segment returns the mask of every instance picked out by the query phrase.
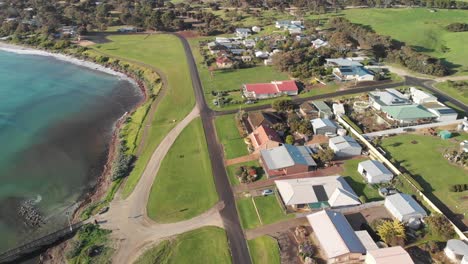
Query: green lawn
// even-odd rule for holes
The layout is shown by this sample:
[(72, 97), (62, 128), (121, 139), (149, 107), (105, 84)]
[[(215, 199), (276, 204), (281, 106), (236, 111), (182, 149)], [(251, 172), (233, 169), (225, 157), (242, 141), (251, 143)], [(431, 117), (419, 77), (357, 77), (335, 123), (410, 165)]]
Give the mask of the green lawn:
[(273, 237), (267, 236), (262, 236), (252, 240), (248, 240), (248, 244), (250, 251), (253, 264), (262, 264), (266, 263), (271, 264), (280, 264), (280, 253), (278, 243)]
[(217, 135), (219, 140), (223, 146), (225, 157), (226, 159), (230, 159), (250, 154), (249, 153), (243, 138), (241, 137), (237, 128), (235, 118), (235, 114), (230, 115), (226, 115), (220, 116), (215, 118), (215, 124)]
[[(111, 42), (103, 44), (94, 45), (93, 48), (110, 56), (114, 56), (125, 59), (144, 63), (160, 69), (165, 75), (168, 81), (168, 89), (166, 94), (158, 106), (156, 115), (154, 119), (151, 123), (151, 127), (145, 147), (141, 155), (137, 161), (123, 188), (123, 195), (126, 197), (132, 192), (154, 150), (159, 144), (164, 137), (176, 124), (173, 120), (180, 121), (190, 112), (195, 103), (189, 70), (182, 44), (175, 36), (169, 35), (159, 34), (157, 35), (131, 35), (109, 36)], [(173, 106), (177, 106), (176, 110)]]
[[(466, 49), (466, 43), (468, 43), (468, 32), (448, 32), (445, 28), (448, 24), (456, 22), (468, 21), (468, 13), (464, 10), (453, 10), (437, 9), (437, 12), (432, 13), (426, 8), (410, 8), (392, 9), (386, 8), (384, 9), (350, 9), (343, 12), (346, 17), (355, 23), (371, 26), (377, 33), (390, 36), (397, 40), (405, 42), (430, 55), (444, 59), (450, 63), (454, 64), (452, 68), (457, 71), (457, 74), (468, 74), (468, 49)], [(444, 53), (441, 48), (447, 46), (450, 50)]]
[(135, 263), (138, 264), (153, 264), (157, 263), (172, 264), (186, 263), (197, 264), (227, 264), (231, 263), (231, 256), (229, 251), (229, 247), (226, 235), (223, 229), (216, 227), (205, 227), (187, 232), (177, 236), (174, 240), (166, 240), (145, 252)]
[(270, 195), (268, 196), (259, 196), (254, 198), (255, 203), (259, 212), (260, 217), (264, 225), (271, 224), (276, 222), (294, 217), (294, 214), (286, 214), (280, 206), (278, 199), (275, 195)]
[(246, 162), (228, 166), (226, 168), (229, 180), (231, 184), (231, 185), (235, 186), (240, 184), (238, 177), (235, 174), (236, 169), (241, 166), (251, 166), (256, 168), (257, 170), (257, 181), (264, 179), (265, 179), (265, 174), (262, 167), (261, 166), (258, 161), (248, 161), (250, 162)]
[(148, 216), (158, 222), (174, 222), (189, 219), (204, 212), (213, 206), (218, 199), (214, 183), (212, 171), (203, 129), (201, 119), (198, 118), (193, 121), (184, 129), (175, 142), (162, 162), (158, 174), (152, 187), (147, 207)]
[[(467, 196), (466, 192), (459, 192), (457, 193), (449, 191), (449, 186), (455, 184), (466, 184), (467, 174), (462, 168), (451, 164), (442, 156), (445, 149), (452, 148), (457, 148), (460, 141), (468, 138), (468, 134), (465, 134), (449, 140), (443, 140), (438, 137), (425, 136), (419, 135), (400, 135), (384, 139), (382, 143), (383, 148), (397, 161), (412, 174), (424, 189), (429, 196), (433, 195), (450, 208), (453, 212), (462, 214), (468, 212), (468, 200), (462, 198)], [(414, 141), (418, 142), (415, 144), (411, 143)]]
[(260, 226), (261, 224), (258, 217), (253, 203), (252, 198), (244, 198), (237, 200), (237, 202), (236, 202), (242, 227), (245, 229), (250, 229), (255, 228)]
[(378, 189), (373, 187), (367, 183), (362, 175), (357, 171), (358, 165), (361, 162), (367, 160), (367, 158), (362, 159), (353, 159), (345, 161), (344, 166), (343, 176), (345, 176), (345, 179), (358, 196), (364, 195), (368, 202), (384, 199), (378, 194)]
[(457, 99), (465, 104), (468, 104), (468, 83), (463, 87), (458, 88), (454, 87), (448, 82), (442, 82), (444, 83), (439, 83), (436, 85), (436, 89), (437, 88), (443, 92)]
[[(237, 101), (242, 100), (240, 91), (243, 84), (250, 83), (270, 82), (289, 79), (287, 74), (278, 71), (273, 68), (274, 67), (261, 65), (251, 68), (233, 70), (215, 71), (211, 75), (207, 66), (203, 64), (202, 56), (199, 49), (199, 41), (209, 39), (211, 38), (194, 38), (189, 40), (196, 62), (207, 101), (210, 107), (216, 110), (220, 110), (235, 109), (241, 107), (248, 107), (249, 105), (241, 104), (225, 105), (222, 109), (213, 104), (213, 101), (216, 97), (211, 94), (212, 91), (221, 91), (236, 90), (236, 92), (231, 92), (229, 96), (225, 97)], [(261, 100), (256, 104), (266, 104), (271, 103), (271, 100)]]

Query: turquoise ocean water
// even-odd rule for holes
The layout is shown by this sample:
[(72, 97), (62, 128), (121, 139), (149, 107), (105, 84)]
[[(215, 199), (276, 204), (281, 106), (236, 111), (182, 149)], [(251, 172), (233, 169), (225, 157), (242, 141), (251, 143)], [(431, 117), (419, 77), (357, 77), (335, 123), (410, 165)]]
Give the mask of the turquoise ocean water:
[[(79, 200), (91, 188), (102, 171), (115, 122), (126, 112), (133, 108), (142, 98), (140, 90), (129, 82), (107, 74), (98, 72), (48, 57), (29, 55), (22, 55), (0, 51), (0, 235), (0, 252), (66, 224), (65, 212)], [(32, 199), (36, 201), (36, 206), (45, 219), (45, 225), (39, 228), (28, 226), (19, 214), (19, 204)]]

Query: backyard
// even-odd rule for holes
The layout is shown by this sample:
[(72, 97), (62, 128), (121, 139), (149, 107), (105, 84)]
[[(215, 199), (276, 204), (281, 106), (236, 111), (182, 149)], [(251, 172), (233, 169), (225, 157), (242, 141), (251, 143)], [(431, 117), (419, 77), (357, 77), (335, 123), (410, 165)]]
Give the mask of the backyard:
[(449, 191), (449, 187), (454, 184), (466, 184), (466, 171), (462, 168), (451, 164), (443, 156), (443, 152), (447, 149), (451, 149), (458, 148), (459, 141), (468, 139), (468, 135), (466, 133), (447, 140), (443, 140), (439, 137), (410, 134), (396, 136), (387, 138), (383, 140), (382, 145), (386, 152), (390, 155), (416, 179), (429, 196), (433, 195), (446, 205), (451, 210), (455, 213), (462, 214), (468, 212), (468, 194), (466, 192), (453, 192)]
[(262, 264), (266, 263), (271, 264), (280, 264), (280, 253), (278, 243), (273, 237), (267, 236), (263, 236), (250, 240), (248, 240), (248, 244), (253, 264)]
[(343, 176), (345, 176), (345, 179), (354, 191), (358, 196), (365, 195), (367, 202), (377, 201), (383, 199), (379, 194), (377, 189), (367, 183), (362, 175), (357, 171), (358, 165), (361, 162), (367, 160), (367, 158), (360, 159), (351, 159), (345, 161), (344, 166)]
[(464, 75), (468, 74), (468, 62), (466, 59), (468, 55), (468, 51), (465, 46), (468, 41), (468, 32), (449, 32), (445, 28), (448, 24), (463, 21), (468, 21), (468, 13), (463, 10), (452, 10), (438, 9), (435, 13), (426, 8), (412, 8), (392, 9), (387, 8), (383, 9), (350, 9), (342, 12), (351, 22), (369, 26), (378, 33), (383, 35), (387, 35), (397, 40), (405, 42), (420, 51), (442, 59), (447, 62), (451, 69), (457, 71), (457, 75)]
[(152, 187), (147, 208), (149, 217), (158, 222), (175, 222), (191, 218), (206, 211), (215, 204), (218, 199), (214, 184), (213, 176), (202, 124), (201, 119), (197, 118), (185, 128), (176, 140), (163, 160), (157, 176)]
[(250, 154), (249, 153), (247, 147), (247, 146), (244, 142), (244, 138), (240, 136), (239, 131), (237, 127), (235, 117), (235, 113), (230, 115), (224, 115), (216, 117), (215, 121), (215, 125), (217, 134), (219, 140), (223, 146), (224, 153), (226, 159), (230, 159)]
[(138, 264), (151, 264), (155, 263), (176, 264), (180, 263), (205, 264), (231, 263), (231, 258), (227, 238), (224, 230), (217, 227), (204, 227), (202, 228), (187, 232), (180, 235), (173, 239), (162, 241), (161, 243), (145, 252), (135, 263)]
[(235, 186), (240, 184), (239, 178), (235, 175), (236, 170), (241, 166), (251, 167), (255, 168), (257, 172), (257, 176), (256, 181), (266, 179), (265, 174), (263, 169), (260, 165), (258, 161), (254, 160), (256, 161), (250, 161), (242, 163), (231, 165), (226, 168), (229, 179), (230, 182), (232, 186)]
[[(173, 121), (181, 121), (191, 110), (195, 103), (188, 66), (182, 44), (175, 36), (162, 34), (155, 35), (134, 35), (108, 36), (110, 42), (92, 46), (96, 51), (115, 58), (139, 62), (155, 67), (161, 70), (167, 78), (168, 84), (168, 88), (164, 97), (159, 104), (157, 108), (155, 117), (152, 121), (145, 146), (126, 182), (123, 188), (123, 195), (126, 197), (132, 192), (153, 152), (167, 133), (178, 123)], [(177, 111), (174, 111), (174, 105), (177, 105)]]
[[(237, 200), (237, 205), (242, 225), (244, 229), (250, 229), (258, 227), (264, 225), (275, 223), (284, 220), (294, 218), (294, 214), (287, 214), (281, 207), (279, 203), (278, 199), (276, 195), (271, 195), (267, 196), (259, 196), (251, 198), (244, 198)], [(255, 209), (257, 207), (258, 215)]]

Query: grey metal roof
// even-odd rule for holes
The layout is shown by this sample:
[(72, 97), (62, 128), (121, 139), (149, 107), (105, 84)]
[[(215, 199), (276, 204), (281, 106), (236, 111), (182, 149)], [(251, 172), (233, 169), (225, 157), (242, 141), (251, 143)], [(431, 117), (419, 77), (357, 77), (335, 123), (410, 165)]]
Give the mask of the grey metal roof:
[(340, 58), (333, 59), (329, 58), (331, 59), (326, 59), (327, 64), (332, 64), (338, 66), (362, 66), (362, 64), (358, 62), (352, 60)]
[(249, 33), (252, 31), (248, 28), (236, 28), (236, 32), (243, 33)]
[(368, 160), (366, 161), (360, 162), (359, 165), (364, 168), (369, 175), (374, 176), (384, 174), (391, 174), (393, 173), (380, 162), (375, 160)]
[(315, 129), (325, 127), (332, 127), (337, 128), (337, 125), (334, 123), (329, 119), (320, 118), (316, 118), (316, 119), (311, 120), (312, 125)]
[(390, 106), (394, 105), (411, 104), (411, 101), (404, 97), (405, 96), (398, 91), (394, 89), (388, 89), (384, 91), (378, 91), (370, 92), (369, 95), (374, 98), (374, 100), (378, 101), (380, 105)]
[(313, 101), (312, 104), (320, 111), (331, 115), (332, 114), (332, 110), (330, 108), (325, 102), (321, 101)]
[(340, 150), (348, 148), (362, 148), (358, 142), (353, 138), (349, 136), (340, 136), (336, 137), (330, 138), (329, 142), (330, 144), (334, 144), (336, 146), (337, 150)]
[(446, 247), (450, 250), (457, 255), (461, 255), (468, 256), (468, 244), (461, 240), (455, 239), (451, 239), (447, 241), (447, 243)]
[(398, 193), (386, 197), (386, 201), (385, 203), (389, 202), (397, 212), (399, 214), (402, 216), (408, 215), (412, 214), (416, 212), (421, 214), (423, 215), (427, 215), (426, 211), (413, 199), (410, 195), (402, 193)]
[(317, 165), (311, 156), (312, 152), (309, 147), (303, 146), (295, 146), (287, 144), (271, 149), (261, 150), (261, 154), (265, 163), (269, 169), (279, 169), (293, 166), (297, 164), (305, 165), (310, 166), (315, 166)]

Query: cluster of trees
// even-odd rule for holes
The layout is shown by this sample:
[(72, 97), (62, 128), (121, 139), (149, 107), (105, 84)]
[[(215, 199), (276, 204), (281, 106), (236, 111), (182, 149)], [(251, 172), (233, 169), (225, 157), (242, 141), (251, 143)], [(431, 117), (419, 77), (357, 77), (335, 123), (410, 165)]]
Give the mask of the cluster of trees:
[(449, 24), (446, 28), (448, 31), (457, 32), (461, 32), (468, 31), (468, 23), (451, 23), (453, 24)]
[(405, 244), (406, 236), (405, 227), (402, 222), (401, 222), (397, 220), (389, 221), (391, 220), (383, 220), (378, 223), (376, 227), (377, 233), (383, 241), (387, 244), (391, 246), (404, 246)]
[(116, 152), (112, 167), (111, 177), (113, 181), (125, 177), (129, 174), (130, 171), (135, 157), (132, 155), (126, 153), (127, 148), (124, 144), (120, 144), (119, 147)]
[(241, 183), (250, 183), (254, 182), (257, 178), (257, 170), (255, 167), (251, 166), (239, 166), (235, 172), (235, 174), (238, 178)]
[(445, 216), (440, 214), (432, 214), (432, 215), (426, 218), (425, 219), (425, 223), (427, 224), (428, 230), (431, 235), (436, 236), (445, 240), (448, 240), (454, 238), (456, 234), (454, 229), (453, 227)]
[(453, 192), (459, 192), (468, 191), (468, 184), (454, 184), (456, 185), (451, 185), (450, 187), (450, 191)]
[(314, 160), (319, 161), (319, 162), (322, 166), (332, 161), (334, 157), (334, 151), (328, 147), (326, 147), (321, 149), (313, 156)]

